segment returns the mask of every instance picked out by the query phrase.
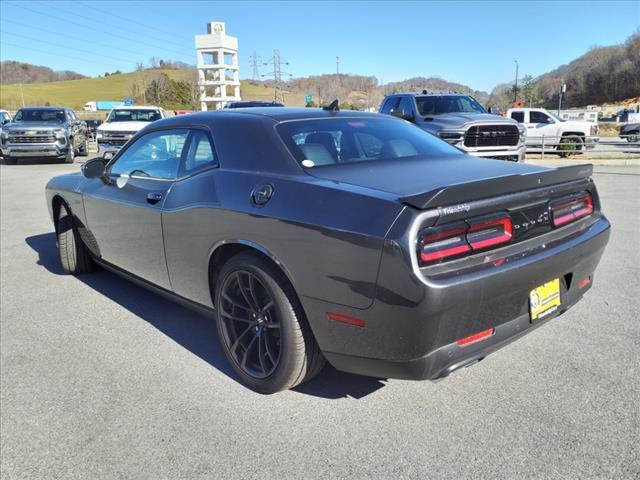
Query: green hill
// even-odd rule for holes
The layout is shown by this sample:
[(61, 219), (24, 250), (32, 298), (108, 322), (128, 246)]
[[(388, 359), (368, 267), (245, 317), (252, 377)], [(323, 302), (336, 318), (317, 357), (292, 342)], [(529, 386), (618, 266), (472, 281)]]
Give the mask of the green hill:
[[(112, 100), (121, 100), (131, 95), (132, 86), (136, 82), (141, 83), (145, 74), (149, 77), (160, 72), (165, 73), (173, 80), (192, 80), (196, 73), (191, 70), (154, 70), (148, 71), (110, 75), (105, 77), (79, 79), (75, 80), (25, 84), (21, 86), (18, 84), (0, 85), (0, 109), (15, 110), (22, 106), (22, 93), (25, 105), (46, 105), (44, 104), (67, 106), (80, 111), (87, 101)], [(247, 100), (273, 100), (273, 90), (264, 86), (252, 84), (246, 81), (241, 81), (241, 96)], [(293, 105), (302, 105), (303, 98), (297, 99), (298, 95), (285, 95), (286, 103)]]

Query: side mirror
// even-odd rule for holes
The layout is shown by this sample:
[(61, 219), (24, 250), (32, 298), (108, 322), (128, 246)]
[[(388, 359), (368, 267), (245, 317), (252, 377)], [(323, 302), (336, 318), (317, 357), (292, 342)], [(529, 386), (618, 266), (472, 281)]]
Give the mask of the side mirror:
[(110, 184), (111, 181), (106, 174), (106, 166), (104, 160), (100, 157), (96, 157), (85, 162), (81, 167), (82, 174), (89, 179), (94, 179), (99, 178), (103, 180), (106, 184)]
[(391, 110), (391, 115), (411, 122), (415, 121), (415, 116), (411, 113), (407, 113), (402, 109), (396, 109), (392, 111)]

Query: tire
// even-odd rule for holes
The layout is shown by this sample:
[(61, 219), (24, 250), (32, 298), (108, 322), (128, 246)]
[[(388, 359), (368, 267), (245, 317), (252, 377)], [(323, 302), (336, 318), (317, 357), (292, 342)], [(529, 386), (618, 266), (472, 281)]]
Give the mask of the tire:
[(258, 392), (268, 394), (292, 388), (312, 378), (323, 369), (325, 361), (314, 338), (297, 296), (292, 286), (280, 269), (259, 254), (251, 252), (241, 252), (233, 257), (223, 266), (217, 279), (215, 297), (219, 338), (228, 361), (244, 385)]
[(565, 158), (570, 156), (570, 155), (582, 152), (583, 148), (583, 142), (582, 138), (576, 135), (567, 135), (561, 138), (560, 143), (557, 148), (557, 150), (560, 156)]
[(79, 150), (79, 156), (81, 156), (85, 157), (89, 155), (88, 146), (88, 141), (85, 137), (85, 139), (82, 145)]
[(60, 210), (60, 213), (57, 224), (57, 239), (59, 256), (62, 268), (66, 273), (75, 274), (89, 273), (95, 270), (95, 264), (87, 248), (81, 239), (74, 224), (72, 216), (63, 205)]
[(73, 145), (73, 140), (69, 138), (69, 146), (68, 151), (64, 158), (64, 163), (72, 164), (75, 160), (75, 149)]
[(637, 142), (639, 139), (640, 141), (640, 135), (639, 137), (640, 132), (634, 132), (636, 131), (628, 133), (627, 140), (630, 143)]

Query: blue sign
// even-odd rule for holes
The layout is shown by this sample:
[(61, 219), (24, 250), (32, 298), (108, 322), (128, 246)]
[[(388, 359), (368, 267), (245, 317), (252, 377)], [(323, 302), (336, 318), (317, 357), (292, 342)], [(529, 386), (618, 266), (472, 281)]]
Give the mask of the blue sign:
[(131, 98), (128, 97), (124, 99), (124, 105), (126, 106), (130, 106), (134, 104), (134, 100)]

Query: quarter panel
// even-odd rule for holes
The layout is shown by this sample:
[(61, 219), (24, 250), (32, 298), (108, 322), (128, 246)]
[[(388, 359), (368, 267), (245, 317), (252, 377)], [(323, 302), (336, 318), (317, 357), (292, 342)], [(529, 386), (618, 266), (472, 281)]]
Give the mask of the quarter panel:
[[(284, 266), (299, 295), (323, 299), (357, 308), (367, 308), (373, 302), (377, 272), (385, 234), (402, 208), (398, 202), (366, 195), (357, 189), (352, 191), (303, 175), (266, 177), (260, 174), (212, 170), (174, 184), (164, 206), (163, 225), (167, 262), (173, 288), (176, 293), (204, 305), (212, 306), (208, 277), (208, 265), (210, 256), (216, 247), (226, 242), (247, 241), (260, 245)], [(251, 192), (255, 187), (268, 182), (274, 187), (274, 196), (260, 209), (251, 205)]]

